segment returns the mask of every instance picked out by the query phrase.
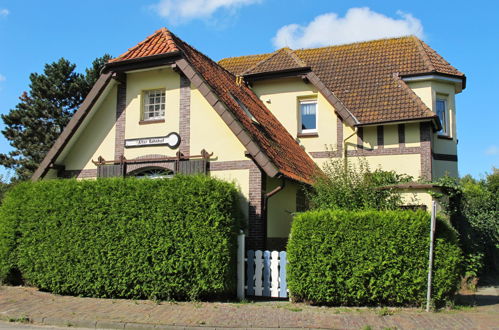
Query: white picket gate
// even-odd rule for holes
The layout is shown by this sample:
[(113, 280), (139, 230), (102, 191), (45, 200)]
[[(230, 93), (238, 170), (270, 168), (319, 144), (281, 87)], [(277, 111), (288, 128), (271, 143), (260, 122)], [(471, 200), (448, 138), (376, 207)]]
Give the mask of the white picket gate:
[(260, 297), (287, 298), (288, 294), (286, 278), (286, 266), (287, 260), (286, 255), (286, 251), (274, 251), (248, 250), (245, 257), (244, 252), (244, 235), (239, 235), (238, 268), (238, 298), (243, 299), (245, 295)]

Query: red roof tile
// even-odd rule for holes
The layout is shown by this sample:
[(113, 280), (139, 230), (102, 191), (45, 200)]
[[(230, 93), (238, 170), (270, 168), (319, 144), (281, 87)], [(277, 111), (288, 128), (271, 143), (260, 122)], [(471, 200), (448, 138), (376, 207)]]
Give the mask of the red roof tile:
[(178, 49), (172, 40), (171, 36), (170, 31), (165, 28), (161, 28), (148, 37), (143, 41), (131, 48), (126, 52), (116, 58), (110, 60), (109, 62), (115, 62), (162, 54), (178, 51)]

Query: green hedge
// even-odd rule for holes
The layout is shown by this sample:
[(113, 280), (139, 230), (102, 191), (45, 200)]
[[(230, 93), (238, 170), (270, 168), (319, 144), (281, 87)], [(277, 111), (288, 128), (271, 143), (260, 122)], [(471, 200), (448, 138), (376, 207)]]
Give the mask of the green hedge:
[[(419, 306), (426, 301), (429, 237), (429, 214), (423, 211), (342, 211), (322, 210), (298, 214), (293, 222), (288, 248), (288, 284), (292, 297), (297, 300), (318, 304), (343, 305), (402, 305)], [(460, 276), (461, 252), (458, 246), (455, 231), (442, 221), (438, 221), (437, 226), (433, 283), (433, 297), (436, 305), (440, 305), (453, 296), (458, 287)]]
[(225, 296), (235, 292), (235, 256), (238, 230), (237, 191), (232, 184), (202, 176), (176, 176), (171, 179), (145, 180), (130, 178), (125, 179), (73, 180), (51, 180), (20, 184), (8, 193), (0, 210), (0, 276), (5, 280), (12, 271), (18, 269), (27, 283), (55, 293), (99, 297), (111, 297), (165, 299), (196, 299), (208, 296)]

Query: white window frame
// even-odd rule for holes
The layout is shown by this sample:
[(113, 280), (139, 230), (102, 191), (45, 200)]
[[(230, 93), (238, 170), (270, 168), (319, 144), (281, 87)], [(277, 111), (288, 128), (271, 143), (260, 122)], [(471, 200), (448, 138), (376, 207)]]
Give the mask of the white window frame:
[[(157, 89), (144, 90), (142, 93), (142, 99), (143, 97), (142, 103), (141, 120), (145, 121), (164, 120), (166, 112), (166, 88), (155, 88)], [(152, 103), (154, 104), (149, 104), (149, 97), (150, 93), (156, 93), (160, 92), (160, 104)], [(151, 106), (160, 105), (159, 115), (155, 116), (154, 115), (155, 110), (152, 111), (153, 115), (149, 116), (150, 111), (145, 108)], [(165, 102), (161, 102), (161, 98), (163, 98)], [(161, 110), (161, 106), (163, 106), (162, 112)]]
[[(313, 98), (309, 99), (299, 99), (298, 106), (298, 115), (299, 119), (298, 121), (299, 129), (299, 133), (317, 133), (318, 131), (318, 104), (317, 99), (311, 99)], [(302, 104), (315, 104), (315, 114), (316, 118), (315, 129), (302, 129)]]
[(437, 95), (435, 103), (435, 112), (438, 117), (438, 104), (439, 102), (443, 102), (444, 106), (444, 121), (439, 115), (439, 118), (443, 127), (442, 128), (437, 134), (441, 136), (445, 136), (449, 137), (450, 135), (450, 131), (449, 127), (450, 123), (448, 101), (447, 97), (443, 96)]

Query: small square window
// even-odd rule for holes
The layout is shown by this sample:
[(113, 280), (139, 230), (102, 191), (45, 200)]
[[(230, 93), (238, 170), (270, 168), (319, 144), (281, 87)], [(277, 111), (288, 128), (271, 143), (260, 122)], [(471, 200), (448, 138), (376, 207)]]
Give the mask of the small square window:
[(436, 113), (440, 120), (442, 127), (442, 128), (438, 133), (439, 135), (443, 135), (447, 136), (449, 135), (448, 124), (448, 113), (447, 102), (445, 99), (439, 98), (436, 101)]
[(164, 119), (165, 115), (165, 106), (166, 96), (165, 90), (152, 90), (144, 92), (143, 120), (149, 120)]
[(317, 132), (317, 100), (301, 100), (299, 106), (300, 110), (300, 129), (301, 133), (313, 132)]

